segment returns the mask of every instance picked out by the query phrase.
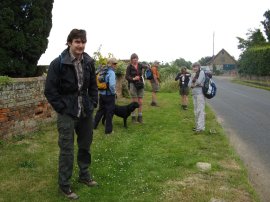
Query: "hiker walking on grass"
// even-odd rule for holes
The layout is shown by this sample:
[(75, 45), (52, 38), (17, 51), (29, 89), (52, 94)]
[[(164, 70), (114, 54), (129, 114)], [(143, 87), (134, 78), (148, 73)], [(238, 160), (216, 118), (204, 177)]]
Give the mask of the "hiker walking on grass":
[(175, 81), (179, 80), (179, 87), (180, 85), (179, 93), (181, 97), (180, 104), (181, 102), (182, 108), (182, 109), (187, 110), (188, 101), (189, 89), (188, 85), (190, 78), (191, 74), (187, 72), (187, 68), (185, 67), (181, 67), (181, 69), (180, 73), (178, 73), (175, 79)]
[(77, 199), (78, 197), (71, 189), (70, 179), (73, 171), (74, 155), (74, 131), (76, 132), (78, 148), (77, 160), (79, 171), (79, 176), (78, 181), (88, 186), (96, 186), (97, 184), (92, 178), (88, 169), (91, 163), (90, 145), (91, 145), (93, 137), (92, 118), (93, 111), (97, 104), (98, 94), (95, 73), (95, 64), (93, 59), (88, 54), (84, 52), (86, 42), (87, 42), (85, 30), (72, 29), (67, 38), (67, 42), (68, 48), (63, 51), (60, 56), (53, 60), (50, 64), (45, 86), (45, 96), (51, 105), (57, 113), (57, 127), (59, 135), (58, 140), (58, 144), (60, 149), (59, 156), (59, 162), (58, 179), (59, 189), (68, 199)]
[(192, 129), (196, 132), (199, 133), (204, 131), (205, 129), (205, 98), (202, 89), (203, 84), (205, 80), (205, 75), (203, 71), (201, 69), (200, 63), (197, 62), (192, 65), (193, 73), (189, 82), (189, 87), (193, 88), (192, 89), (193, 101), (194, 106), (195, 122), (195, 127)]
[(153, 77), (150, 81), (152, 88), (152, 99), (151, 106), (158, 106), (157, 103), (157, 99), (156, 94), (159, 90), (159, 84), (160, 76), (158, 70), (159, 63), (158, 61), (154, 61), (153, 65), (152, 65), (151, 69), (153, 76)]
[(111, 134), (113, 129), (112, 121), (114, 113), (115, 106), (116, 86), (116, 82), (115, 69), (117, 65), (117, 61), (115, 58), (111, 58), (108, 60), (107, 67), (104, 68), (108, 68), (107, 72), (105, 76), (105, 81), (107, 88), (108, 89), (103, 90), (99, 90), (99, 108), (95, 116), (94, 121), (94, 129), (96, 129), (102, 117), (105, 116), (105, 134)]
[(126, 75), (125, 77), (127, 81), (128, 81), (130, 94), (132, 98), (132, 102), (138, 102), (140, 106), (139, 105), (138, 112), (138, 116), (136, 121), (136, 116), (135, 112), (132, 112), (131, 117), (132, 117), (132, 121), (133, 123), (140, 122), (138, 123), (143, 123), (142, 112), (142, 108), (144, 92), (144, 83), (142, 75), (143, 71), (143, 69), (145, 69), (149, 68), (148, 66), (138, 62), (138, 58), (139, 59), (137, 54), (133, 53), (131, 56), (130, 60), (130, 64), (128, 66), (126, 70)]

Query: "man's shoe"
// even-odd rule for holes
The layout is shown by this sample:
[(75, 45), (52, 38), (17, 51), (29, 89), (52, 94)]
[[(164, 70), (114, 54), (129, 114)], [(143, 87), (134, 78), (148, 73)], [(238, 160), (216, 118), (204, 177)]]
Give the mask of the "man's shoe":
[(138, 116), (137, 120), (139, 123), (143, 123), (143, 119), (142, 116)]
[(70, 190), (72, 189), (68, 188), (67, 190), (63, 189), (60, 187), (59, 188), (59, 192), (69, 199), (74, 200), (78, 199), (79, 197), (77, 194)]
[(79, 179), (78, 182), (81, 183), (82, 183), (90, 187), (93, 187), (98, 186), (98, 183), (95, 181), (91, 179)]

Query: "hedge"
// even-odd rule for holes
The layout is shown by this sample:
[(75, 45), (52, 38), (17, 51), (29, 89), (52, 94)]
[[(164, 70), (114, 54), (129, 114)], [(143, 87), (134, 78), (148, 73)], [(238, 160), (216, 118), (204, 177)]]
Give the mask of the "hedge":
[(239, 73), (243, 75), (247, 75), (266, 76), (270, 76), (270, 44), (266, 46), (249, 48), (242, 53), (239, 60)]

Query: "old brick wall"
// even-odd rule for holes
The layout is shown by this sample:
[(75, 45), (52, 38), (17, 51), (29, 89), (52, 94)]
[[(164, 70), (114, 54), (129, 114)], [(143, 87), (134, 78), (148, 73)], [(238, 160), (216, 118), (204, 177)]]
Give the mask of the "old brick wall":
[(41, 123), (45, 123), (54, 120), (55, 114), (53, 110), (47, 101), (43, 93), (44, 87), (45, 77), (36, 77), (32, 78), (26, 78), (12, 79), (12, 83), (4, 85), (0, 85), (0, 139), (5, 138), (11, 137), (13, 135), (18, 135), (34, 131), (38, 129)]

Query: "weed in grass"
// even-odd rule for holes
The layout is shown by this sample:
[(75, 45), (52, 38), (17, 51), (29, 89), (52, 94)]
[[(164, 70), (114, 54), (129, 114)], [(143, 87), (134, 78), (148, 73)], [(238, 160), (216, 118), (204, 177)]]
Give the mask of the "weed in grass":
[(16, 135), (12, 137), (13, 142), (18, 142), (23, 140), (24, 138), (25, 140), (25, 135), (21, 134), (22, 135)]
[(30, 160), (25, 160), (27, 161), (24, 161), (18, 164), (19, 167), (22, 168), (26, 168), (31, 169), (36, 167), (36, 163), (34, 161)]

